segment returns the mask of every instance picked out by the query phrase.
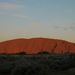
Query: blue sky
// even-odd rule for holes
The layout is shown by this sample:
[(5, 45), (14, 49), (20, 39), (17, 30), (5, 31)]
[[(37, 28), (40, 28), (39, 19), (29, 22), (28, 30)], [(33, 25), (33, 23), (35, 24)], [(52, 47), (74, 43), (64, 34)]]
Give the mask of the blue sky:
[(40, 37), (53, 38), (66, 40), (70, 41), (75, 42), (75, 14), (75, 0), (0, 0), (0, 41), (3, 41), (11, 39), (20, 38), (25, 38)]

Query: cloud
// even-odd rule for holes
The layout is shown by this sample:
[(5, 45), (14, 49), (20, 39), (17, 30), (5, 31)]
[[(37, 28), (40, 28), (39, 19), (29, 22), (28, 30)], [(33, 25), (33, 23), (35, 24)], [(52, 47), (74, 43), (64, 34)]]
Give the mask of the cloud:
[(16, 8), (16, 4), (14, 3), (9, 3), (4, 2), (0, 3), (0, 9), (15, 9)]
[(24, 18), (22, 19), (26, 18), (27, 20), (28, 16), (18, 14), (14, 14), (11, 16), (15, 16), (17, 18)]
[(11, 13), (4, 12), (0, 12), (0, 15), (3, 16), (9, 16), (21, 19), (27, 19), (32, 20), (32, 18), (21, 14)]
[(70, 30), (75, 30), (75, 24), (66, 24), (68, 25), (63, 26), (65, 25), (61, 26), (53, 26), (53, 28), (57, 29), (61, 29), (65, 31)]

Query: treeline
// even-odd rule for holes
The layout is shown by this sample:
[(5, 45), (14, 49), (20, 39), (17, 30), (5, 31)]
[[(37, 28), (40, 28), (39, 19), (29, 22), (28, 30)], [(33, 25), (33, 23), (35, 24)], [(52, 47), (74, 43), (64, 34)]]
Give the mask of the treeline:
[(41, 54), (42, 56), (42, 54), (49, 55), (54, 54), (52, 55), (56, 54), (54, 55), (59, 55), (68, 54), (75, 55), (75, 53), (68, 52), (56, 53), (52, 52), (42, 51), (43, 52), (33, 53), (30, 54), (26, 52), (22, 52), (12, 53), (0, 53), (0, 55), (37, 55)]

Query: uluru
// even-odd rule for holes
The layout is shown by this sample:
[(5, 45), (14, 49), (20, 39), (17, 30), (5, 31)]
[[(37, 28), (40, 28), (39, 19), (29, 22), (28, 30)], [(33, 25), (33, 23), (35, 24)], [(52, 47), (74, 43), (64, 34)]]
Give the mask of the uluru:
[(40, 52), (44, 52), (44, 51), (52, 53), (52, 52), (55, 53), (63, 53), (68, 52), (75, 53), (75, 43), (73, 43), (63, 40), (56, 39), (42, 38), (32, 38), (28, 39), (22, 38), (20, 39), (15, 39), (6, 41), (0, 42), (0, 53), (14, 53), (23, 52), (30, 53), (31, 54)]

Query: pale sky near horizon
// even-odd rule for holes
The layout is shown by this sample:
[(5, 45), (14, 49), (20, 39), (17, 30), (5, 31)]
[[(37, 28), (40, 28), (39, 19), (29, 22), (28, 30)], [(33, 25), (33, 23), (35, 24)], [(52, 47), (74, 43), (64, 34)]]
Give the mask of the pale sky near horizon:
[(2, 41), (18, 38), (26, 38), (39, 37), (50, 38), (66, 40), (68, 41), (75, 42), (75, 0), (0, 0), (0, 41)]

